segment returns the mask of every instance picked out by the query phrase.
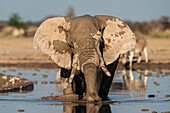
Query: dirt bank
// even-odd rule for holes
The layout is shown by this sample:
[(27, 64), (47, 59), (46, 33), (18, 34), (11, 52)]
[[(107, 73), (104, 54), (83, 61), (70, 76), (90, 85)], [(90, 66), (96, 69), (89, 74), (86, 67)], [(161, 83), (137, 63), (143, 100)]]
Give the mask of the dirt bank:
[[(53, 69), (57, 68), (57, 66), (48, 56), (41, 53), (33, 48), (33, 38), (2, 38), (4, 39), (0, 39), (0, 68), (33, 68), (55, 68)], [(163, 69), (170, 69), (170, 39), (166, 39), (151, 38), (147, 39), (148, 45), (148, 49), (149, 63), (145, 63), (143, 62), (139, 64), (135, 63), (133, 65), (134, 68), (145, 69), (156, 69), (154, 68)], [(118, 67), (120, 70), (122, 67), (121, 62)], [(144, 57), (141, 58), (144, 60)]]

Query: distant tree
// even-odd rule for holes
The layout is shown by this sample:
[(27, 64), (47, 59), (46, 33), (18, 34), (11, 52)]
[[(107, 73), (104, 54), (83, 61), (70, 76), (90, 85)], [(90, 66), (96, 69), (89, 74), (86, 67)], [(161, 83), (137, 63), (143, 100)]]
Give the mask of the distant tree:
[(128, 20), (124, 20), (124, 21), (131, 29), (132, 31), (136, 30), (134, 28), (134, 23), (132, 21)]
[(150, 27), (151, 25), (151, 30), (154, 31), (163, 31), (164, 30), (164, 26), (161, 22), (160, 20), (151, 20), (149, 23)]
[(76, 17), (75, 16), (74, 8), (71, 6), (70, 7), (69, 5), (68, 10), (66, 14), (66, 16), (70, 16), (72, 18)]
[(134, 31), (137, 32), (141, 32), (141, 28), (142, 30), (141, 26), (142, 27), (140, 22), (134, 22)]
[(170, 17), (166, 16), (162, 16), (160, 19), (160, 21), (164, 27), (164, 31), (166, 29), (170, 29)]
[(7, 26), (7, 22), (5, 21), (0, 21), (0, 33), (2, 29)]
[(24, 28), (25, 30), (26, 26), (24, 23), (23, 21), (22, 23), (22, 20), (20, 16), (16, 13), (12, 13), (10, 17), (9, 16), (8, 24), (9, 26), (13, 26), (17, 28)]
[(166, 16), (163, 16), (159, 19), (163, 22), (165, 22), (169, 23), (170, 21), (170, 17)]

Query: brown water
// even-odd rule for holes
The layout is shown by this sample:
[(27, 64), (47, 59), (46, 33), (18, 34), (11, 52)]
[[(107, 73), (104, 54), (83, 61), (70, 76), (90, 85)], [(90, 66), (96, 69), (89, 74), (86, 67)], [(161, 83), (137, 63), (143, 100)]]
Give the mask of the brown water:
[[(63, 103), (60, 101), (41, 100), (41, 96), (47, 96), (51, 95), (62, 94), (61, 84), (59, 83), (60, 79), (57, 75), (57, 71), (55, 70), (8, 70), (1, 69), (0, 72), (9, 75), (24, 77), (32, 81), (37, 81), (37, 84), (34, 85), (34, 90), (30, 91), (23, 91), (4, 93), (0, 93), (0, 113), (16, 113), (20, 112), (29, 113), (144, 113), (142, 112), (150, 113), (155, 112), (159, 113), (164, 112), (170, 112), (170, 101), (170, 97), (167, 95), (170, 95), (170, 70), (156, 71), (124, 70), (120, 70), (116, 73), (114, 81), (110, 90), (109, 97), (114, 102), (106, 103), (98, 103), (100, 104), (92, 103), (71, 103), (67, 102)], [(58, 84), (53, 84), (50, 82), (58, 80)]]

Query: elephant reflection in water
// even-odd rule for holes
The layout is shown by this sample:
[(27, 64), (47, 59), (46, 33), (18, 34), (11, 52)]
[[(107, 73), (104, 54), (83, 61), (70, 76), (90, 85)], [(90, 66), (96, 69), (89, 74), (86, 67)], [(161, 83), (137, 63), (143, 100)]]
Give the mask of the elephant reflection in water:
[(77, 104), (73, 105), (73, 103), (68, 104), (68, 103), (64, 105), (63, 109), (63, 113), (112, 113), (110, 108), (109, 104), (102, 105), (93, 103), (87, 103), (84, 105), (83, 103), (82, 105), (80, 104), (81, 105)]
[(111, 91), (117, 89), (130, 90), (145, 91), (147, 87), (147, 78), (148, 80), (147, 76), (144, 76), (143, 80), (142, 77), (141, 73), (144, 75), (147, 75), (148, 74), (148, 70), (145, 70), (145, 74), (142, 72), (140, 71), (142, 70), (136, 70), (138, 74), (139, 74), (137, 78), (134, 76), (132, 68), (129, 69), (129, 71), (124, 68), (122, 71), (123, 81), (123, 85), (122, 83), (116, 84), (113, 83), (111, 89)]

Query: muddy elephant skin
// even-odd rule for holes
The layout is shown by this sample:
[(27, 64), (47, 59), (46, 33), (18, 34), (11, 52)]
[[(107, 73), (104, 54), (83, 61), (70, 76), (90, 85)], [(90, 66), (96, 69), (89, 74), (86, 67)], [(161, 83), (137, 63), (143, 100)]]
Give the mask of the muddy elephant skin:
[[(75, 93), (73, 86), (73, 82), (77, 75), (83, 76), (84, 78), (80, 84), (85, 84), (79, 86), (86, 89), (85, 93), (83, 95), (87, 101), (100, 101), (102, 97), (102, 99), (107, 97), (108, 93), (110, 87), (120, 54), (122, 54), (134, 48), (136, 43), (135, 37), (133, 33), (130, 29), (124, 22), (117, 18), (110, 16), (95, 16), (85, 15), (71, 19), (70, 17), (55, 17), (47, 20), (42, 23), (38, 29), (34, 37), (34, 48), (39, 50), (44, 53), (49, 55), (56, 64), (60, 66), (62, 70), (61, 73), (63, 84), (64, 94), (71, 94)], [(74, 83), (79, 84), (78, 83), (79, 80)], [(105, 90), (105, 94), (101, 93)], [(63, 72), (65, 68), (66, 72)], [(112, 69), (109, 68), (112, 67)]]

